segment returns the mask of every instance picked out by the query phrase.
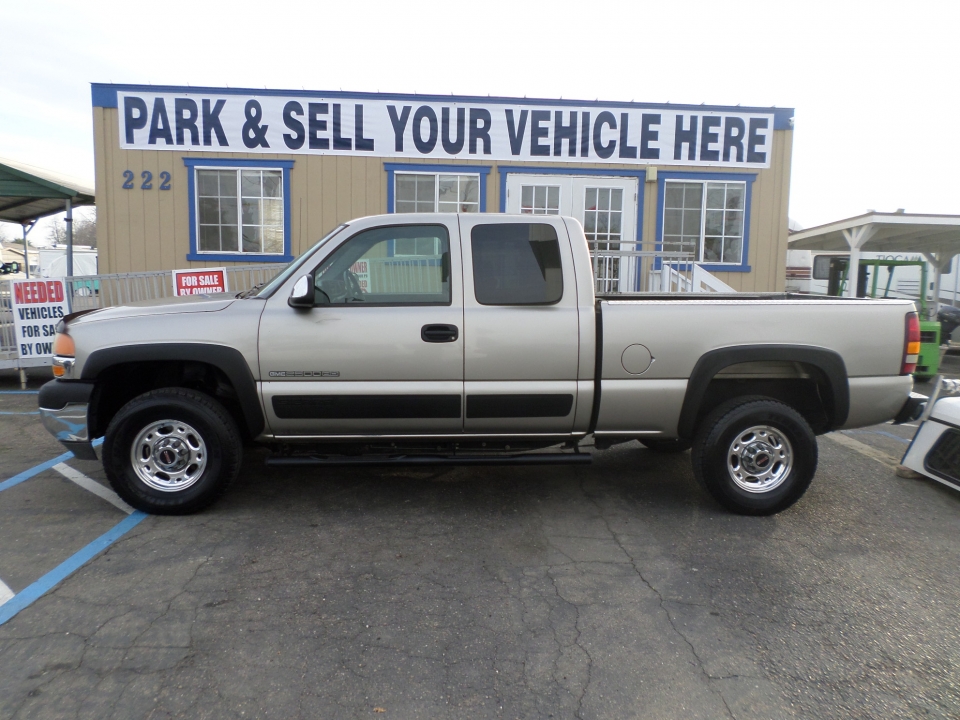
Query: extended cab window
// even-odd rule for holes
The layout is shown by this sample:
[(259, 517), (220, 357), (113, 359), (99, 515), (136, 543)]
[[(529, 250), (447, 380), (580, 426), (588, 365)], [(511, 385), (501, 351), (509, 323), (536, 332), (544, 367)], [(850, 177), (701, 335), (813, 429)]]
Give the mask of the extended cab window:
[(473, 228), (471, 238), (475, 295), (478, 302), (484, 305), (528, 305), (551, 304), (559, 302), (563, 293), (563, 284), (558, 236), (553, 226), (539, 223), (506, 223), (478, 225)]
[(414, 305), (451, 304), (449, 236), (445, 227), (440, 225), (411, 225), (379, 228), (364, 231), (349, 239), (319, 266), (315, 272), (316, 304)]

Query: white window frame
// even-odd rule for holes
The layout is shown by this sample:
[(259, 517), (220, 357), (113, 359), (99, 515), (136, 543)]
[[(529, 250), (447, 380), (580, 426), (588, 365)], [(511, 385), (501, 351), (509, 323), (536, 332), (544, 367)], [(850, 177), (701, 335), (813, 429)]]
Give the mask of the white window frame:
[[(701, 215), (696, 257), (695, 262), (711, 266), (720, 265), (734, 267), (739, 267), (743, 265), (744, 242), (746, 231), (746, 225), (748, 221), (746, 214), (748, 186), (746, 181), (726, 180), (667, 179), (664, 185), (664, 196), (662, 200), (661, 209), (665, 224), (666, 204), (666, 189), (671, 184), (699, 184), (703, 186), (701, 197)], [(703, 259), (707, 206), (707, 184), (741, 185), (743, 189), (743, 206), (740, 210), (742, 217), (740, 255), (738, 261), (719, 261)], [(665, 232), (660, 242), (666, 243)], [(727, 236), (721, 236), (721, 241)]]
[[(560, 209), (563, 198), (563, 193), (562, 186), (558, 184), (541, 184), (522, 184), (520, 187), (520, 213), (545, 216), (550, 215), (560, 215)], [(536, 189), (541, 188), (546, 189), (547, 195), (547, 204), (539, 213), (536, 204)], [(523, 203), (523, 190), (527, 187), (532, 188), (534, 199), (532, 204), (528, 209)], [(552, 188), (557, 190), (557, 206), (554, 213), (549, 206), (549, 192)]]
[[(262, 256), (271, 256), (284, 257), (286, 245), (285, 229), (286, 225), (286, 203), (284, 181), (284, 168), (278, 167), (212, 166), (197, 165), (192, 167), (194, 174), (194, 199), (196, 250), (196, 255), (233, 255), (239, 257)], [(279, 198), (281, 214), (280, 220), (281, 242), (280, 252), (272, 252), (264, 250), (255, 251), (243, 251), (242, 191), (241, 186), (242, 180), (241, 171), (277, 172), (280, 176), (280, 194)], [(238, 244), (240, 249), (232, 251), (228, 250), (202, 250), (200, 245), (201, 241), (200, 190), (199, 171), (231, 171), (235, 173), (236, 179), (236, 185)], [(263, 224), (259, 225), (262, 234)], [(262, 194), (259, 199), (264, 199)]]
[(479, 190), (484, 176), (480, 173), (450, 172), (439, 172), (435, 173), (414, 171), (395, 171), (393, 174), (394, 189), (394, 213), (399, 214), (409, 214), (396, 211), (396, 206), (398, 202), (397, 183), (397, 179), (401, 176), (425, 176), (434, 178), (434, 187), (433, 210), (429, 212), (435, 213), (439, 212), (439, 180), (440, 176), (451, 176), (476, 178), (478, 185), (478, 199), (476, 203), (477, 209), (475, 212), (481, 212)]

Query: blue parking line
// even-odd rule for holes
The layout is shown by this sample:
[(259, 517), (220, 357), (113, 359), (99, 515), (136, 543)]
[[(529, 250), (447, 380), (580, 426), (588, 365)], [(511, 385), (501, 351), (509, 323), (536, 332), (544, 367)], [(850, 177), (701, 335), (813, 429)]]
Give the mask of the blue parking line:
[(844, 433), (869, 434), (874, 434), (884, 436), (898, 441), (905, 444), (910, 444), (911, 440), (885, 431), (875, 430), (845, 430)]
[[(42, 472), (50, 468), (75, 456), (71, 451), (63, 454), (20, 473), (0, 483), (0, 491), (6, 490), (32, 478)], [(104, 438), (98, 438), (91, 443), (95, 447), (102, 444)]]
[(106, 533), (90, 543), (58, 566), (18, 593), (0, 607), (0, 625), (4, 624), (33, 603), (118, 540), (147, 517), (146, 513), (135, 511)]
[(0, 411), (0, 415), (39, 415), (39, 411), (26, 411), (22, 412), (8, 411)]
[(21, 394), (38, 394), (40, 390), (0, 390), (0, 394), (10, 394), (14, 395)]

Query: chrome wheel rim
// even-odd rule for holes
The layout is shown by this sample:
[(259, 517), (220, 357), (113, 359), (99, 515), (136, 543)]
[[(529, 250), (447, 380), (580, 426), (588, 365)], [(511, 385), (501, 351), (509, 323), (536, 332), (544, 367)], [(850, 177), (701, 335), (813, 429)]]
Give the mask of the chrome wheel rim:
[(189, 424), (175, 420), (162, 420), (150, 424), (141, 430), (131, 448), (131, 463), (139, 479), (152, 489), (167, 492), (181, 491), (195, 484), (203, 474), (207, 463), (207, 448), (202, 436)]
[(748, 493), (764, 493), (772, 491), (783, 483), (791, 471), (793, 464), (793, 454), (790, 442), (782, 432), (770, 426), (761, 425), (751, 427), (739, 433), (730, 444), (727, 455), (727, 468), (729, 476), (736, 486)]

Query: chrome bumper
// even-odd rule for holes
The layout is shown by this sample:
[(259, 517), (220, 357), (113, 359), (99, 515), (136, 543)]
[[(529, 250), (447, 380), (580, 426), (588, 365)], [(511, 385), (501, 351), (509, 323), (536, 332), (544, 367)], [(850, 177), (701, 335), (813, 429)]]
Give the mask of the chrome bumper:
[(89, 441), (87, 418), (88, 404), (84, 403), (69, 403), (60, 409), (52, 409), (40, 407), (39, 411), (45, 428), (58, 440), (62, 442), (84, 442)]
[(38, 408), (45, 428), (68, 450), (72, 452), (78, 459), (93, 460), (98, 459), (89, 437), (87, 416), (88, 404), (84, 403), (70, 403), (59, 409)]
[(81, 459), (96, 460), (97, 457), (91, 443), (88, 420), (89, 401), (93, 388), (93, 384), (56, 380), (52, 380), (42, 387), (39, 396), (39, 410), (44, 427), (68, 450)]

